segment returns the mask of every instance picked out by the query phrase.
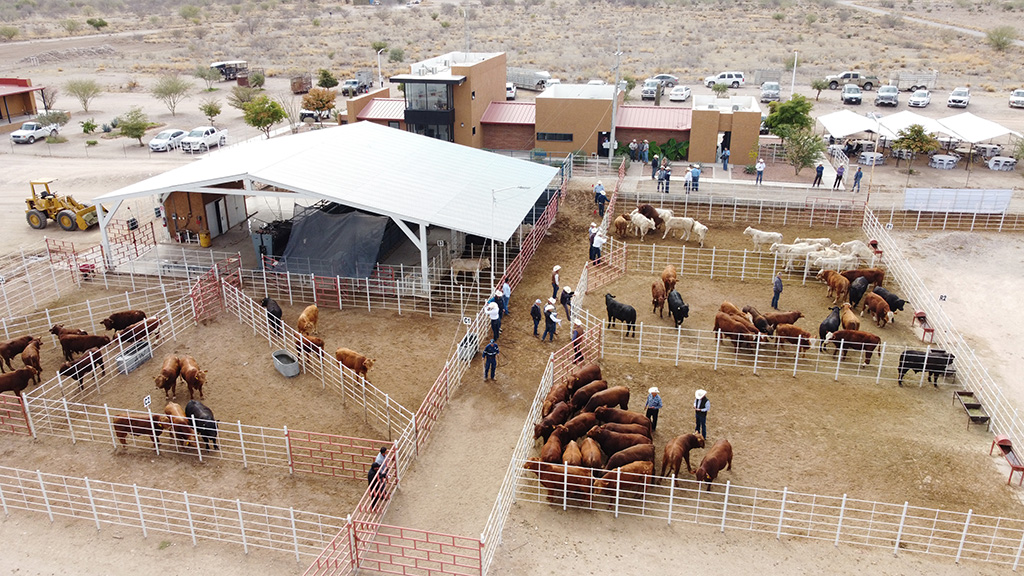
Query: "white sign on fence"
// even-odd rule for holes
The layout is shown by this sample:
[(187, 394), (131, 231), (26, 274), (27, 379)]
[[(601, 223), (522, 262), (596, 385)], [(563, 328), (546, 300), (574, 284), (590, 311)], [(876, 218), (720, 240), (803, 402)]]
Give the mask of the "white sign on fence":
[(145, 408), (149, 408), (152, 403), (151, 395), (146, 395), (143, 400), (143, 403)]

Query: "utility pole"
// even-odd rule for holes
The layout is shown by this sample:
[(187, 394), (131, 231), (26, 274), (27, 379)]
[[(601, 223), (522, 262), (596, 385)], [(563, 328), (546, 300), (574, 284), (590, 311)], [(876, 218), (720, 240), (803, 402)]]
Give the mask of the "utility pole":
[(617, 36), (617, 46), (615, 54), (616, 59), (615, 72), (615, 80), (613, 94), (610, 137), (608, 159), (609, 157), (609, 166), (611, 166), (616, 148), (616, 127), (617, 105), (619, 89), (620, 75), (620, 58), (623, 53), (620, 49), (620, 40)]
[(463, 13), (464, 17), (464, 45), (465, 43), (464, 51), (469, 54), (470, 48), (469, 42), (468, 27), (468, 14), (465, 8), (462, 8)]

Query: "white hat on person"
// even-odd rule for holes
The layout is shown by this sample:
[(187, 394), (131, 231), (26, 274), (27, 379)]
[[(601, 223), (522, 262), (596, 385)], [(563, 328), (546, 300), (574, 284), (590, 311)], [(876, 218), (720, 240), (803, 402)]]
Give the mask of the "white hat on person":
[(553, 267), (553, 271), (557, 272), (558, 271), (562, 268), (561, 267), (560, 265), (556, 265)]
[(700, 399), (704, 398), (706, 395), (706, 391), (702, 389), (698, 389), (695, 393), (695, 399), (699, 400)]
[(653, 387), (649, 388), (649, 393), (652, 394), (660, 394), (660, 389), (659, 391), (658, 387)]

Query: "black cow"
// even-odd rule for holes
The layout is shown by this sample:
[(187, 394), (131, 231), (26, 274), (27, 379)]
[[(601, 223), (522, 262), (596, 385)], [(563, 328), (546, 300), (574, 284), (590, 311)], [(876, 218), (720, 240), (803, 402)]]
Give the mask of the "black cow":
[(633, 307), (616, 301), (614, 296), (607, 292), (605, 298), (606, 304), (606, 308), (610, 326), (614, 326), (614, 321), (617, 319), (623, 321), (626, 325), (626, 336), (630, 335), (631, 329), (635, 337), (636, 310)]
[(862, 276), (855, 279), (850, 283), (849, 296), (849, 300), (851, 307), (855, 310), (866, 292), (870, 282), (868, 278)]
[(683, 300), (680, 294), (677, 291), (673, 290), (669, 292), (667, 300), (670, 312), (677, 328), (683, 323), (684, 319), (688, 317), (689, 307)]
[(916, 372), (924, 370), (928, 373), (928, 381), (933, 382), (936, 388), (939, 376), (955, 374), (955, 370), (952, 366), (954, 355), (941, 349), (932, 349), (928, 351), (906, 350), (900, 354), (898, 368), (898, 384), (902, 387), (902, 379), (908, 371)]
[(275, 335), (281, 335), (281, 320), (283, 312), (279, 305), (271, 298), (268, 297), (261, 300), (261, 304), (267, 311), (267, 319)]
[(88, 350), (77, 360), (69, 362), (65, 362), (58, 370), (59, 374), (64, 377), (69, 377), (78, 382), (80, 386), (80, 390), (84, 390), (84, 380), (85, 376), (93, 371), (97, 365), (101, 370), (101, 375), (105, 376), (105, 367), (103, 357), (99, 348), (94, 347)]
[(840, 316), (840, 307), (830, 307), (831, 313), (819, 326), (819, 336), (820, 340), (819, 351), (824, 352), (826, 341), (826, 336), (831, 332), (835, 332), (839, 330), (841, 325)]
[(217, 444), (218, 430), (217, 423), (211, 410), (199, 401), (194, 400), (190, 400), (185, 408), (185, 412), (190, 424), (194, 422), (196, 430), (203, 441), (204, 446), (208, 451), (211, 442), (214, 450), (220, 450)]
[(876, 294), (883, 298), (887, 303), (894, 314), (898, 311), (903, 311), (907, 301), (890, 292), (884, 288), (876, 286), (873, 291)]

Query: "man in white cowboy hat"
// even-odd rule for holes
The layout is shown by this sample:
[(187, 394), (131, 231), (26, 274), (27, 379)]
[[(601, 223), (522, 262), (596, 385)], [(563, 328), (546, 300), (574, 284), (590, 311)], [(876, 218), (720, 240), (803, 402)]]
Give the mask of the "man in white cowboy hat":
[(557, 325), (562, 321), (556, 317), (555, 306), (552, 302), (554, 300), (552, 297), (544, 308), (545, 330), (541, 338), (543, 342), (549, 333), (551, 336), (550, 340), (552, 343), (556, 333)]
[(758, 160), (755, 166), (756, 175), (755, 184), (760, 186), (762, 183), (763, 175), (766, 165), (762, 158), (758, 158)]
[(694, 404), (696, 425), (695, 432), (700, 433), (705, 439), (707, 438), (706, 425), (706, 419), (708, 410), (710, 405), (706, 391), (702, 389), (698, 389), (695, 393), (695, 399)]
[(561, 265), (555, 265), (552, 270), (551, 280), (551, 284), (553, 289), (552, 298), (557, 298), (560, 285), (559, 282), (559, 272), (561, 269)]
[(607, 242), (607, 238), (604, 233), (598, 232), (595, 236), (592, 245), (593, 254), (592, 259), (595, 265), (600, 264), (602, 246)]
[(599, 231), (599, 226), (595, 222), (591, 222), (588, 232), (588, 239), (589, 249), (588, 260), (594, 260), (594, 240)]
[(648, 417), (651, 421), (652, 425), (652, 432), (656, 430), (659, 411), (662, 407), (662, 399), (660, 395), (660, 390), (656, 387), (650, 387), (645, 406), (647, 419)]
[(492, 300), (486, 304), (484, 311), (489, 316), (492, 332), (492, 339), (495, 340), (499, 339), (501, 325), (500, 306), (496, 301)]
[(576, 319), (573, 323), (573, 329), (571, 333), (571, 342), (573, 343), (574, 353), (574, 363), (580, 363), (585, 359), (581, 349), (582, 339), (584, 328), (581, 319)]
[(497, 303), (499, 312), (499, 318), (503, 318), (504, 314), (505, 314), (503, 292), (499, 289), (495, 291), (492, 297), (487, 300), (488, 304), (492, 302)]
[(566, 319), (571, 318), (571, 304), (573, 296), (573, 289), (569, 286), (565, 286), (560, 297), (559, 301), (565, 311), (565, 315)]

